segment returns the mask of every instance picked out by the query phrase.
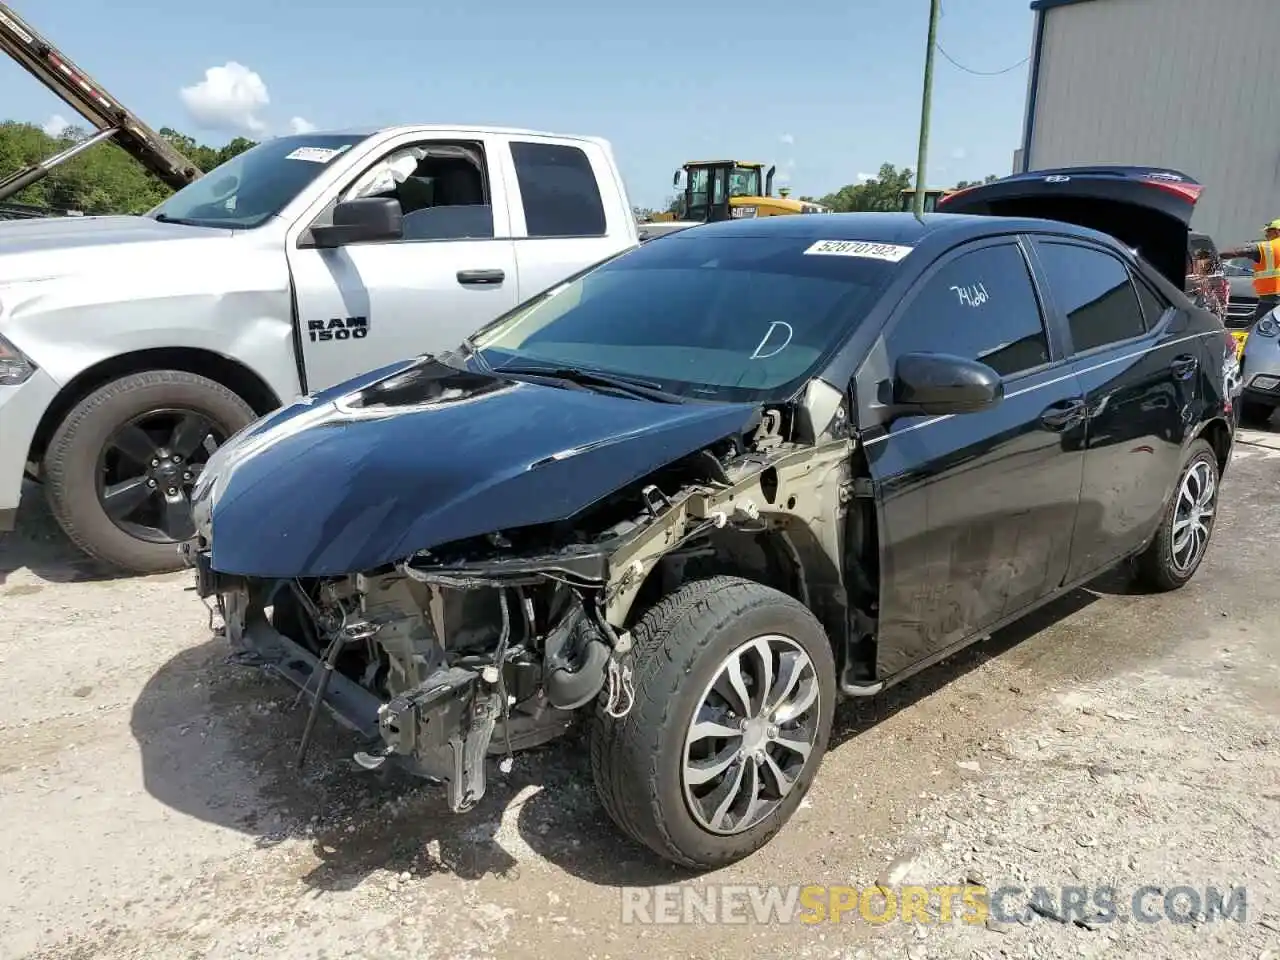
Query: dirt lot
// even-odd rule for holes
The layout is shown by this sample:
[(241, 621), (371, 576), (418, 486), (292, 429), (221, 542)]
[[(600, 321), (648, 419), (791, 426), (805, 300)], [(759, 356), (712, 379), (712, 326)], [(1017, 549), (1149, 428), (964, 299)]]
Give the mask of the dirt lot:
[[(1133, 597), (1115, 576), (878, 699), (841, 708), (834, 744), (808, 802), (770, 847), (734, 868), (692, 882), (620, 840), (594, 799), (582, 743), (570, 740), (521, 758), (474, 814), (452, 818), (434, 791), (352, 769), (343, 737), (326, 725), (301, 776), (290, 765), (304, 719), (289, 691), (227, 663), (185, 575), (110, 581), (76, 560), (32, 495), (19, 532), (0, 540), (0, 808), (8, 869), (0, 880), (0, 957), (9, 958), (428, 958), (639, 957), (760, 958), (1280, 957), (1280, 664), (1274, 554), (1280, 522), (1280, 442), (1253, 434), (1237, 451), (1211, 553), (1194, 584), (1174, 596)], [(1247, 922), (1107, 922), (1083, 916), (953, 925), (784, 924), (639, 926), (621, 924), (622, 887), (679, 882), (745, 884), (870, 884), (878, 879), (930, 883), (1116, 888), (1122, 917), (1135, 890), (1247, 886)], [(1024, 912), (1029, 894), (1005, 900), (1005, 910)]]

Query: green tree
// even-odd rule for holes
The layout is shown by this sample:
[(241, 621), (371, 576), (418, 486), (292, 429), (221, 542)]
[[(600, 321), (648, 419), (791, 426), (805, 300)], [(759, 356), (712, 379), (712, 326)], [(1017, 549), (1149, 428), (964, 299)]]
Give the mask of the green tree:
[[(90, 215), (142, 213), (164, 200), (172, 191), (123, 150), (107, 140), (53, 169), (48, 175), (12, 198), (14, 202), (48, 207), (58, 210), (75, 210)], [(55, 139), (33, 124), (5, 121), (0, 123), (0, 177), (44, 160), (84, 138), (88, 132), (78, 127), (67, 128)], [(158, 132), (205, 173), (255, 144), (239, 137), (222, 147), (211, 147), (197, 143), (194, 139), (170, 128), (163, 128)]]
[(990, 174), (980, 181), (961, 180), (952, 188), (958, 190), (970, 187), (988, 184), (1000, 179), (997, 175)]
[(893, 164), (886, 163), (881, 165), (878, 174), (874, 177), (855, 184), (849, 184), (821, 198), (818, 202), (828, 207), (834, 212), (856, 212), (895, 211), (900, 209), (901, 192), (914, 186), (914, 173), (908, 168), (897, 169)]

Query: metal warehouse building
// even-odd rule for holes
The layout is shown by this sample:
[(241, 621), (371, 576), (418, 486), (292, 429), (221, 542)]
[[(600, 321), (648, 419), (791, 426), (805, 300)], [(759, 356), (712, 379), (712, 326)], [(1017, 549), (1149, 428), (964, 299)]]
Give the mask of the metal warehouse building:
[(1106, 163), (1160, 166), (1180, 170), (1205, 184), (1193, 227), (1210, 234), (1220, 246), (1258, 238), (1263, 223), (1280, 217), (1280, 0), (1032, 0), (1035, 22), (1022, 147), (1015, 155), (1015, 172), (1081, 164)]

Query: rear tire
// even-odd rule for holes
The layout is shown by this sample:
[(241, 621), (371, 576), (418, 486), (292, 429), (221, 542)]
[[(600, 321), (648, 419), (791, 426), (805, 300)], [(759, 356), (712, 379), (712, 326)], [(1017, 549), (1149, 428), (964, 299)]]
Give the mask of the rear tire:
[(1240, 407), (1240, 419), (1241, 423), (1256, 427), (1262, 427), (1267, 425), (1271, 417), (1275, 413), (1275, 408), (1267, 404), (1254, 401), (1242, 401)]
[[(255, 418), (254, 412), (239, 396), (213, 380), (184, 371), (164, 370), (131, 374), (107, 384), (87, 396), (70, 411), (51, 438), (43, 463), (44, 482), (51, 512), (73, 543), (88, 555), (122, 572), (145, 574), (182, 569), (179, 546), (192, 535), (181, 523), (182, 508), (199, 470), (210, 451), (207, 437), (218, 445)], [(147, 454), (149, 442), (152, 454), (173, 454), (179, 460)], [(106, 503), (110, 502), (118, 520), (108, 514)], [(170, 536), (166, 527), (186, 536)], [(138, 504), (122, 516), (125, 505)]]
[[(762, 848), (789, 820), (810, 786), (828, 744), (836, 696), (835, 668), (830, 642), (820, 622), (799, 601), (770, 587), (735, 577), (721, 576), (687, 583), (646, 611), (633, 632), (635, 703), (620, 720), (598, 709), (591, 740), (593, 778), (605, 810), (623, 832), (670, 862), (689, 868), (711, 869), (731, 864)], [(728, 680), (737, 665), (749, 700), (744, 709), (733, 709), (741, 700)], [(762, 653), (769, 655), (772, 699), (764, 701), (758, 688), (763, 685)], [(722, 807), (718, 789), (743, 803)], [(713, 727), (726, 735), (698, 736)], [(796, 676), (793, 689), (781, 679)]]
[(1217, 455), (1207, 441), (1198, 438), (1191, 446), (1190, 455), (1183, 468), (1158, 530), (1150, 545), (1137, 557), (1134, 566), (1137, 583), (1154, 592), (1168, 592), (1182, 587), (1195, 575), (1207, 551), (1216, 517), (1220, 476)]

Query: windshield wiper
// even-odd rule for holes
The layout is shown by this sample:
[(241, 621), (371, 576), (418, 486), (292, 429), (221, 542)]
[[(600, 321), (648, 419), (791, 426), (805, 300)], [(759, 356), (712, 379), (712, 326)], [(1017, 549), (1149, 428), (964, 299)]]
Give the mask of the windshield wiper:
[(172, 217), (163, 213), (157, 213), (153, 219), (158, 222), (194, 226), (200, 226), (201, 224), (195, 221), (188, 219), (176, 217)]
[(575, 367), (515, 363), (493, 368), (493, 373), (536, 376), (565, 381), (589, 388), (607, 388), (642, 398), (667, 403), (684, 403), (683, 399), (662, 390), (658, 382)]
[(468, 337), (462, 340), (461, 345), (465, 351), (468, 359), (475, 359), (483, 371), (488, 372), (492, 371), (492, 367), (488, 360), (482, 354), (472, 338)]

